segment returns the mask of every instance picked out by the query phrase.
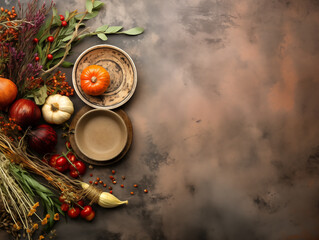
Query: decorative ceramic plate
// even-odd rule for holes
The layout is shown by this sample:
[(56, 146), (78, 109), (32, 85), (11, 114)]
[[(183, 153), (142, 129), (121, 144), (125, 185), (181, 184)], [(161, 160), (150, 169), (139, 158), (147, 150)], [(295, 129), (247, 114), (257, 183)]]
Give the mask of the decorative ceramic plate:
[[(137, 82), (137, 73), (135, 65), (132, 59), (126, 52), (119, 48), (111, 45), (96, 45), (84, 51), (77, 59), (73, 68), (72, 77), (73, 85), (76, 92), (80, 99), (88, 105), (94, 108), (107, 109), (114, 109), (126, 103), (132, 96), (136, 88)], [(92, 96), (88, 95), (82, 91), (80, 77), (83, 69), (91, 65), (99, 65), (105, 68), (110, 73), (110, 85), (104, 94), (97, 96)]]
[(110, 110), (94, 109), (84, 114), (78, 121), (75, 128), (74, 135), (76, 144), (80, 151), (86, 156), (96, 161), (104, 161), (112, 159), (121, 153), (126, 145), (127, 141), (127, 130), (126, 125), (124, 121), (119, 115), (114, 112)]

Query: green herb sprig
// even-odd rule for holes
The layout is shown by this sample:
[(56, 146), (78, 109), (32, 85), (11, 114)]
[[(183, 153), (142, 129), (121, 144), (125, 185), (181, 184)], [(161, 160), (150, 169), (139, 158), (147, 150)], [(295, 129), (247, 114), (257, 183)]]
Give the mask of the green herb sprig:
[[(144, 29), (140, 27), (135, 27), (122, 32), (123, 26), (113, 26), (105, 25), (98, 27), (95, 31), (91, 32), (85, 26), (84, 21), (91, 19), (97, 16), (103, 4), (101, 1), (87, 0), (86, 3), (86, 9), (84, 13), (79, 13), (76, 11), (71, 12), (65, 11), (64, 20), (68, 23), (63, 25), (56, 8), (52, 8), (53, 12), (52, 17), (48, 19), (37, 35), (38, 42), (35, 50), (39, 57), (41, 65), (43, 66), (42, 75), (48, 74), (60, 66), (65, 67), (71, 67), (73, 64), (64, 60), (70, 52), (72, 46), (86, 37), (92, 36), (96, 36), (105, 42), (108, 38), (107, 35), (113, 34), (138, 35), (144, 32)], [(48, 37), (52, 36), (54, 40), (52, 42), (48, 41)]]
[(53, 217), (56, 212), (58, 212), (62, 215), (65, 215), (63, 211), (62, 211), (60, 207), (61, 203), (59, 201), (57, 196), (48, 188), (44, 186), (33, 177), (25, 170), (24, 170), (19, 166), (15, 164), (10, 164), (10, 171), (11, 173), (19, 184), (21, 188), (33, 198), (37, 196), (38, 197), (40, 198), (46, 212), (51, 216), (49, 219), (49, 224), (48, 226), (50, 230), (53, 226), (54, 225), (54, 221)]

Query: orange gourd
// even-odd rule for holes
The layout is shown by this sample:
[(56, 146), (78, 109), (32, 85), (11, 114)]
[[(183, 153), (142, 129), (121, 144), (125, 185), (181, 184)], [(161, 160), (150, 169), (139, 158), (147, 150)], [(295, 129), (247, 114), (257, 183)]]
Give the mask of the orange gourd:
[(15, 99), (17, 95), (18, 91), (17, 86), (10, 80), (5, 78), (1, 78), (0, 76), (0, 110), (3, 110), (11, 104)]
[(102, 67), (97, 65), (90, 65), (83, 70), (80, 77), (81, 83), (81, 87), (84, 92), (89, 95), (96, 96), (103, 94), (107, 89), (110, 83), (110, 76), (108, 72), (105, 68)]

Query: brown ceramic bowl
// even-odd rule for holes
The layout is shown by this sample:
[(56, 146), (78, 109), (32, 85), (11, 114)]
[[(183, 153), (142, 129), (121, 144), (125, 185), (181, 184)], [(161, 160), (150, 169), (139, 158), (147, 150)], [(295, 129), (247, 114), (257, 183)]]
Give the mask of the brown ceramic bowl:
[(102, 109), (94, 109), (84, 114), (78, 121), (75, 127), (74, 138), (75, 136), (75, 142), (81, 152), (86, 156), (91, 159), (98, 161), (106, 161), (112, 159), (121, 153), (125, 146), (127, 141), (127, 129), (124, 121), (119, 115), (114, 112), (110, 110)]

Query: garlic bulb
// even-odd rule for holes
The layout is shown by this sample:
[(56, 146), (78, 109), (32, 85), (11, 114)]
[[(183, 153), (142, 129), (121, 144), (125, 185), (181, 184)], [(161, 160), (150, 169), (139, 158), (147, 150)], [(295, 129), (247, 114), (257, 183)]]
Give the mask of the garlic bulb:
[[(104, 192), (100, 193), (97, 203), (102, 207), (107, 208), (113, 208), (124, 204), (128, 204), (128, 201), (122, 201), (120, 200), (112, 194), (111, 194), (107, 192)], [(94, 187), (89, 185), (89, 184), (82, 182), (81, 185), (83, 189), (87, 189), (90, 187), (94, 188)]]

